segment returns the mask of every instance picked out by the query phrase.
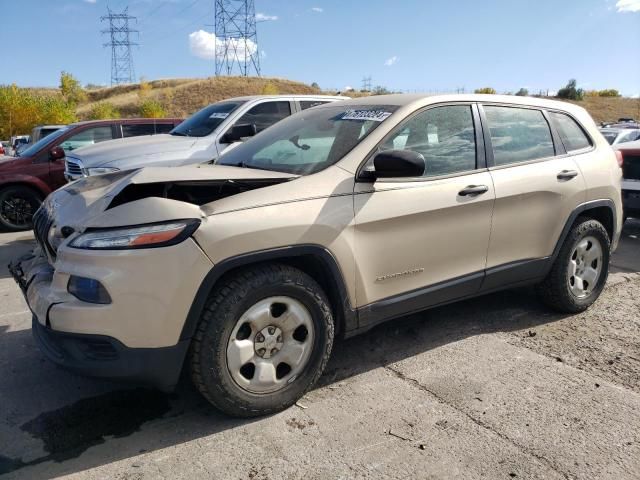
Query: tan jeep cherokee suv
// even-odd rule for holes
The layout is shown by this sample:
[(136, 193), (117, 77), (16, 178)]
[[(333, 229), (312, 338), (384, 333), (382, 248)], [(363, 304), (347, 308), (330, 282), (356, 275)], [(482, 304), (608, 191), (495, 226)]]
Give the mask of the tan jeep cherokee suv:
[(321, 376), (336, 337), (352, 336), (384, 321), (438, 305), (514, 286), (535, 284), (547, 305), (564, 312), (582, 312), (598, 298), (607, 278), (609, 257), (621, 230), (621, 170), (613, 151), (584, 109), (569, 104), (528, 98), (481, 95), (441, 96), (393, 95), (351, 100), (309, 109), (279, 123), (226, 154), (213, 166), (144, 169), (81, 179), (50, 195), (33, 219), (37, 250), (10, 267), (34, 314), (33, 328), (38, 344), (52, 361), (81, 373), (142, 381), (167, 389), (174, 386), (184, 365), (202, 394), (222, 411), (246, 417), (280, 410), (294, 403)]

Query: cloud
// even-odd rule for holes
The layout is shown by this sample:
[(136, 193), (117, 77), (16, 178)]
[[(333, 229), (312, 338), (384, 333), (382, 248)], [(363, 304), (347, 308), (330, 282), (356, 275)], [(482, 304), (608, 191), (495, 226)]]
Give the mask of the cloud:
[(311, 11), (318, 13), (322, 13), (324, 11), (323, 8), (317, 7), (313, 7), (312, 6)]
[(398, 60), (398, 57), (396, 56), (392, 56), (391, 58), (387, 59), (384, 63), (385, 66), (391, 66), (395, 64)]
[[(214, 33), (210, 33), (203, 30), (199, 30), (189, 34), (189, 42), (190, 52), (196, 57), (208, 60), (213, 60), (216, 56), (216, 45), (222, 42), (221, 48), (224, 44), (225, 40), (217, 39)], [(226, 39), (226, 46), (230, 55), (242, 60), (256, 53), (257, 49), (257, 45), (252, 40), (232, 39)]]
[(616, 4), (616, 8), (618, 12), (640, 12), (640, 0), (618, 0)]
[(269, 21), (273, 21), (278, 20), (279, 17), (274, 15), (269, 15), (261, 13), (256, 13), (255, 18), (257, 22)]

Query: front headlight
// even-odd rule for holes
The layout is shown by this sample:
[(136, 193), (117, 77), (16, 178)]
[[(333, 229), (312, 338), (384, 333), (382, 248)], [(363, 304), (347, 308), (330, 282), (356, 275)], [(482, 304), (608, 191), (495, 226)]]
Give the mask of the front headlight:
[(194, 219), (187, 220), (177, 220), (169, 222), (127, 227), (89, 230), (73, 239), (69, 245), (75, 248), (86, 249), (114, 250), (162, 247), (177, 244), (189, 237), (200, 225), (200, 220)]
[(106, 167), (96, 167), (94, 168), (87, 168), (85, 169), (86, 173), (88, 176), (92, 176), (110, 173), (115, 172), (120, 170), (118, 168)]

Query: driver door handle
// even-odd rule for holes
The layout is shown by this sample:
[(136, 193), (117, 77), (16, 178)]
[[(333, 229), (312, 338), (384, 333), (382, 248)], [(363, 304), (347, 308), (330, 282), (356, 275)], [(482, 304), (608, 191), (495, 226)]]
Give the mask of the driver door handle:
[(485, 193), (489, 190), (488, 186), (484, 185), (470, 185), (465, 188), (458, 193), (461, 196), (475, 196), (480, 195)]
[(557, 174), (557, 179), (560, 180), (570, 180), (578, 176), (578, 172), (575, 170), (563, 170)]

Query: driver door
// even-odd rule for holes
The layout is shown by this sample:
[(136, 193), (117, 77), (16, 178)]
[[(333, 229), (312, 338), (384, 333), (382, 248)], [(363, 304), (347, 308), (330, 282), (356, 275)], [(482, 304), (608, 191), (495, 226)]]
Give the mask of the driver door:
[(354, 196), (355, 219), (356, 294), (362, 327), (478, 292), (484, 275), (495, 195), (491, 177), (485, 166), (484, 151), (477, 107), (470, 104), (452, 104), (428, 108), (413, 115), (384, 141), (379, 149), (410, 150), (424, 155), (426, 168), (423, 176), (416, 178), (381, 178), (371, 183), (357, 181)]

